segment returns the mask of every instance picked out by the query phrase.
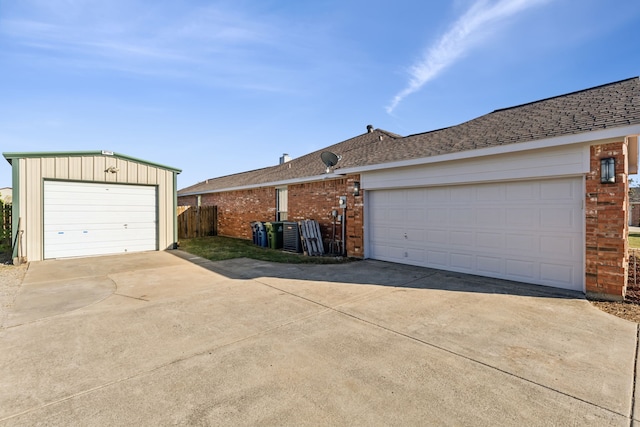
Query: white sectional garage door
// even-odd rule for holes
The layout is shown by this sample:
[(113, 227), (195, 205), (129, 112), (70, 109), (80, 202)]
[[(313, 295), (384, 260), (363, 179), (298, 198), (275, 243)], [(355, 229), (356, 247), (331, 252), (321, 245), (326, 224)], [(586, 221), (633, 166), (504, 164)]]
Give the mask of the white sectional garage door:
[(582, 291), (584, 274), (583, 247), (583, 178), (560, 179), (410, 189), (376, 190), (368, 192), (369, 258), (467, 273)]
[(55, 258), (98, 255), (144, 251), (157, 249), (157, 198), (155, 186), (126, 185), (106, 183), (90, 183), (59, 181), (44, 181), (44, 259)]

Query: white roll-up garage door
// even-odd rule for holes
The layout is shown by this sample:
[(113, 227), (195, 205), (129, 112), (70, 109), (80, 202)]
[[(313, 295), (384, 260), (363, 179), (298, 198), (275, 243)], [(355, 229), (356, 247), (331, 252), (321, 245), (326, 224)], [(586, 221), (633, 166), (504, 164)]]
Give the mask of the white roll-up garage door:
[(454, 271), (575, 290), (584, 291), (583, 178), (567, 178), (546, 180), (408, 189), (376, 190), (368, 192), (368, 257), (375, 259)]
[(128, 185), (105, 183), (91, 183), (60, 181), (44, 181), (44, 259), (55, 258), (98, 255), (144, 251), (157, 249), (157, 191), (155, 186)]

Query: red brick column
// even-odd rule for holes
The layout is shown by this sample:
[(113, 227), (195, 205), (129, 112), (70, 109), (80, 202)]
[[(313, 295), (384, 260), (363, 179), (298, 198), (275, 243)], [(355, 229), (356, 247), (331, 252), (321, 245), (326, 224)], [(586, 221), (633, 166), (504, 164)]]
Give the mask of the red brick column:
[[(587, 296), (610, 300), (620, 300), (624, 298), (627, 284), (628, 252), (627, 234), (628, 230), (628, 162), (627, 158), (628, 148), (626, 141), (592, 146), (590, 150), (591, 166), (586, 178), (586, 198), (585, 202), (586, 244), (585, 275)], [(615, 159), (616, 183), (600, 183), (601, 170), (600, 159), (612, 157)]]
[(347, 204), (348, 208), (347, 212), (346, 233), (347, 239), (346, 246), (347, 256), (359, 258), (364, 257), (363, 217), (364, 203), (364, 199), (365, 195), (363, 190), (360, 190), (358, 197), (354, 195), (354, 182), (360, 182), (360, 175), (351, 175), (347, 177)]

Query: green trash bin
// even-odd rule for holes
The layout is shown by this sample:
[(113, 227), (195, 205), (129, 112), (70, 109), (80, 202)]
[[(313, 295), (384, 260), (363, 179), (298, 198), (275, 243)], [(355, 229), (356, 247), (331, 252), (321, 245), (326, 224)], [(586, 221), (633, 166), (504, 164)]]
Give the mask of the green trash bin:
[(283, 222), (266, 222), (265, 225), (267, 231), (268, 241), (268, 247), (275, 249), (281, 249), (283, 246)]

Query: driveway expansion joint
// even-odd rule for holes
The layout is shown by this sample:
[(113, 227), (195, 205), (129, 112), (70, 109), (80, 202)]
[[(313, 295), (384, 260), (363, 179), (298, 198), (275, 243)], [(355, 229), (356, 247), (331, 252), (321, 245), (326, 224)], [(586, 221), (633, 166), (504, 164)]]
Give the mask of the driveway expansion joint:
[(529, 379), (492, 365), (438, 345), (412, 336), (407, 334), (359, 317), (349, 313), (334, 309), (336, 312), (387, 331), (400, 336), (404, 337), (422, 344), (464, 359), (520, 380), (562, 395), (619, 416), (628, 419), (633, 422), (632, 417), (589, 401), (554, 388)]
[[(630, 415), (626, 415), (611, 409), (589, 401), (554, 388), (529, 379), (492, 365), (438, 345), (418, 338), (402, 332), (395, 330), (357, 316), (350, 313), (339, 310), (338, 307), (346, 303), (355, 301), (345, 301), (338, 305), (332, 306), (307, 298), (266, 283), (255, 280), (254, 281), (263, 285), (318, 305), (327, 309), (356, 320), (419, 343), (480, 365), (536, 386), (581, 402), (629, 420), (633, 426), (633, 407)], [(638, 335), (636, 338), (636, 358), (638, 351)], [(635, 392), (635, 386), (632, 395), (632, 399)], [(411, 283), (416, 280), (413, 280), (406, 283)], [(635, 382), (635, 371), (634, 373), (634, 384)], [(636, 330), (640, 333), (640, 329)]]

